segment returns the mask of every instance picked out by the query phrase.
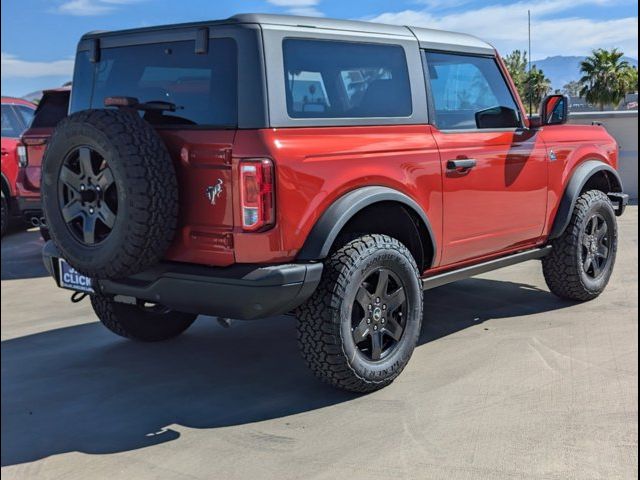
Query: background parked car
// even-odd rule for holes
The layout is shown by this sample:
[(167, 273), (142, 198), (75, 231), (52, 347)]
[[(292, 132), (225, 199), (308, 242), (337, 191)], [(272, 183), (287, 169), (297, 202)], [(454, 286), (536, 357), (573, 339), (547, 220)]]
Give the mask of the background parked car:
[(1, 101), (2, 117), (1, 162), (2, 181), (1, 186), (2, 193), (1, 208), (1, 234), (4, 235), (11, 219), (20, 215), (20, 210), (16, 196), (17, 192), (16, 183), (19, 167), (19, 156), (24, 154), (24, 150), (20, 146), (19, 141), (21, 133), (29, 126), (34, 115), (36, 107), (33, 103), (18, 98), (2, 97)]
[(19, 208), (23, 215), (35, 226), (40, 227), (42, 235), (45, 240), (49, 239), (45, 221), (42, 213), (40, 191), (41, 163), (47, 142), (56, 125), (67, 116), (68, 107), (71, 90), (69, 86), (44, 91), (30, 126), (22, 135), (21, 142), (24, 146), (24, 155), (21, 161), (16, 183)]

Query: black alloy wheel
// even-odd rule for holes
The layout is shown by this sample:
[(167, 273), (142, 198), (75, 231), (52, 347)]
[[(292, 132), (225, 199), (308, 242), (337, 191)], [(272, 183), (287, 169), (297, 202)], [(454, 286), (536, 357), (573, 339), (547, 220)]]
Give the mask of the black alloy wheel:
[(113, 174), (103, 155), (89, 146), (80, 146), (69, 152), (63, 161), (59, 175), (58, 190), (61, 213), (68, 228), (76, 240), (87, 246), (97, 245), (106, 239), (113, 229), (117, 218), (118, 206), (117, 190)]
[(379, 268), (369, 274), (361, 284), (356, 294), (352, 310), (352, 336), (358, 350), (367, 360), (378, 361), (388, 356), (395, 348), (403, 335), (406, 318), (406, 297), (404, 287), (396, 274), (386, 268)]
[(594, 213), (587, 221), (582, 235), (581, 250), (581, 255), (582, 267), (586, 275), (593, 279), (598, 278), (603, 272), (607, 270), (610, 259), (610, 255), (611, 239), (607, 222), (601, 213)]

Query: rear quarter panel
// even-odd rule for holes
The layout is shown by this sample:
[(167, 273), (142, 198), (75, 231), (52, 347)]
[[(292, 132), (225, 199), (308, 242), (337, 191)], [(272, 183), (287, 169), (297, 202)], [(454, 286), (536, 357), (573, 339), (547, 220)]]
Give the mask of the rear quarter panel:
[(568, 183), (576, 168), (582, 163), (588, 160), (599, 160), (617, 169), (618, 155), (618, 147), (616, 142), (610, 134), (601, 126), (570, 125), (547, 126), (543, 127), (541, 134), (549, 153), (553, 151), (558, 159), (549, 162), (549, 179), (547, 216), (544, 234), (546, 237), (551, 230), (560, 201)]
[[(311, 229), (328, 206), (345, 193), (363, 186), (378, 185), (390, 187), (406, 194), (422, 206), (430, 221), (436, 240), (440, 244), (442, 233), (442, 186), (440, 157), (429, 125), (400, 125), (396, 126), (288, 128), (278, 128), (238, 132), (234, 149), (234, 157), (271, 157), (274, 161), (276, 172), (276, 199), (277, 219), (275, 228), (262, 233), (235, 233), (234, 238), (236, 262), (291, 261), (302, 247)], [(241, 224), (238, 217), (234, 225)], [(439, 262), (439, 251), (435, 260)], [(240, 201), (234, 198), (234, 205)]]

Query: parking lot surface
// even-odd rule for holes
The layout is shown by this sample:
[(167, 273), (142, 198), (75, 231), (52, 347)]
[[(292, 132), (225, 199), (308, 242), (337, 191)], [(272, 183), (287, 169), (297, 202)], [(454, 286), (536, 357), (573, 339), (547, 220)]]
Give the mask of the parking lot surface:
[(187, 333), (174, 341), (158, 344), (133, 343), (113, 335), (96, 321), (88, 301), (72, 305), (69, 292), (57, 289), (40, 264), (41, 241), (36, 232), (16, 232), (2, 239), (1, 325), (2, 329), (2, 479), (77, 479), (359, 479), (445, 478), (450, 479), (630, 479), (638, 476), (638, 209), (632, 206), (622, 218), (617, 264), (608, 290), (597, 300), (582, 305), (560, 300), (548, 293), (538, 262), (529, 262), (426, 292), (425, 317), (420, 343), (404, 373), (388, 388), (363, 397), (337, 391), (316, 381), (303, 364), (296, 347), (294, 318), (282, 317), (253, 322), (237, 322), (225, 330), (211, 317), (201, 317)]

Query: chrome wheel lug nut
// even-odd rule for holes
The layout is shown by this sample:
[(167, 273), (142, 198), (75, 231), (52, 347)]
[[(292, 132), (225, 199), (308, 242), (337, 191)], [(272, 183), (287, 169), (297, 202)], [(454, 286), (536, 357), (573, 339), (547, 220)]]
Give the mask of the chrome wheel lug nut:
[(387, 307), (386, 304), (383, 304), (382, 309), (385, 310), (386, 310)]
[(368, 306), (368, 310), (372, 310), (372, 306), (370, 303)]
[(369, 318), (367, 318), (367, 324), (370, 324), (371, 323), (371, 319)]
[(385, 323), (385, 319), (383, 317), (381, 320), (382, 325), (383, 324)]
[(380, 303), (380, 299), (378, 296), (376, 299), (376, 303), (379, 304)]
[(94, 209), (92, 208), (90, 208), (89, 211), (90, 214), (93, 214), (94, 213)]
[(83, 184), (80, 185), (80, 190), (83, 191), (86, 189), (85, 185)]
[(376, 330), (378, 329), (377, 325), (374, 325), (373, 329), (374, 327), (374, 330)]

